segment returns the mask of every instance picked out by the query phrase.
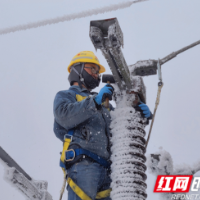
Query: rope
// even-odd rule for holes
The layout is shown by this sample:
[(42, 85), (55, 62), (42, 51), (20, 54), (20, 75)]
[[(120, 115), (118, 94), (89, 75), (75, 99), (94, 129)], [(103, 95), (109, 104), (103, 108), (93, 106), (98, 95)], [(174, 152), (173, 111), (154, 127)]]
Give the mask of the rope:
[(158, 105), (159, 105), (160, 99), (161, 90), (164, 84), (162, 83), (164, 82), (159, 82), (158, 85), (157, 98), (156, 99), (154, 111), (153, 115), (153, 119), (152, 119), (150, 127), (148, 136), (145, 148), (147, 148), (148, 143), (150, 139), (152, 129), (154, 122), (155, 117)]
[(66, 178), (66, 174), (64, 177), (63, 184), (62, 188), (60, 192), (60, 196), (59, 200), (62, 200), (62, 197), (64, 193), (66, 185), (67, 179)]

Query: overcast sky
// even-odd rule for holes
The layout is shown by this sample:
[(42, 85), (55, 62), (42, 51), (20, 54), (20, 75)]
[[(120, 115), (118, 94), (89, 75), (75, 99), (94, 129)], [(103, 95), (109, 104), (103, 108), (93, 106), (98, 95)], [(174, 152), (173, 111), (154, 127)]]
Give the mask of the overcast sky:
[[(81, 51), (86, 50), (94, 51), (100, 61), (106, 68), (106, 73), (111, 73), (107, 63), (100, 51), (96, 52), (89, 38), (89, 24), (91, 20), (96, 20), (117, 17), (124, 35), (124, 45), (123, 54), (128, 64), (133, 64), (140, 60), (163, 58), (170, 53), (194, 42), (200, 39), (200, 0), (150, 0), (142, 3), (134, 4), (130, 7), (125, 9), (57, 24), (0, 36), (0, 144), (34, 180), (47, 180), (49, 184), (48, 190), (55, 200), (59, 198), (59, 194), (62, 184), (63, 176), (62, 171), (59, 167), (59, 153), (62, 148), (62, 144), (55, 136), (53, 132), (53, 102), (56, 92), (69, 88), (67, 66), (74, 55)], [(191, 165), (200, 159), (199, 151), (200, 131), (200, 95), (199, 91), (200, 81), (200, 45), (181, 54), (162, 66), (162, 72), (164, 84), (161, 95), (161, 100), (158, 109), (149, 145), (146, 154), (154, 153), (161, 146), (166, 150), (170, 152), (174, 160), (174, 165), (186, 163)], [(98, 1), (87, 0), (83, 1), (79, 0), (74, 1), (62, 0), (0, 0), (0, 29), (22, 24), (60, 16), (95, 8), (101, 7), (123, 1), (124, 0), (104, 0)], [(19, 192), (8, 185), (3, 179), (4, 166), (0, 165), (0, 200), (26, 199)], [(157, 91), (158, 76), (153, 76), (143, 78), (147, 89), (147, 103), (153, 113)], [(158, 199), (158, 194), (152, 193), (156, 178), (147, 173), (148, 177), (147, 184), (148, 199)], [(104, 84), (101, 84), (95, 91), (99, 91)], [(65, 192), (63, 199), (67, 199), (67, 192)], [(148, 133), (149, 126), (145, 129)]]

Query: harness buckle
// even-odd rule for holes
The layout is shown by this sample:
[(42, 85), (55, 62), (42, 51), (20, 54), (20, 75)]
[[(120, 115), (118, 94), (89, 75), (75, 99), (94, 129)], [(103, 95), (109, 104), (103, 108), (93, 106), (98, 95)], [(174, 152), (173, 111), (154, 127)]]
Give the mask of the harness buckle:
[[(75, 157), (75, 153), (74, 149), (68, 149), (70, 150), (66, 150), (65, 153), (65, 160), (66, 162), (73, 161)], [(73, 157), (70, 159), (66, 159), (66, 153), (69, 152), (72, 151), (73, 153)]]
[(64, 140), (67, 138), (69, 138), (71, 143), (73, 136), (74, 135), (65, 134), (64, 136)]

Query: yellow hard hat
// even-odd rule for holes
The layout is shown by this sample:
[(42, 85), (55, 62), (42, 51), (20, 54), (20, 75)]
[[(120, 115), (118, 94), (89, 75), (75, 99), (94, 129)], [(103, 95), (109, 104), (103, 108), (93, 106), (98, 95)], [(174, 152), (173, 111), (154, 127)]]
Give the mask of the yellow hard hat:
[(74, 56), (69, 65), (67, 69), (68, 69), (69, 74), (70, 72), (70, 70), (71, 66), (75, 64), (76, 63), (92, 63), (97, 64), (100, 68), (99, 73), (102, 73), (106, 71), (104, 67), (105, 66), (103, 66), (100, 64), (98, 59), (93, 52), (89, 51), (81, 51), (81, 52)]

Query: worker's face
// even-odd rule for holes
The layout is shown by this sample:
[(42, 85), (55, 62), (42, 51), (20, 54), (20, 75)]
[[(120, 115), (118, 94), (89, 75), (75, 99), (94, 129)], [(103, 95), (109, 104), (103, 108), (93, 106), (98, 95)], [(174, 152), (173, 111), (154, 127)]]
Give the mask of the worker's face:
[(85, 72), (86, 71), (92, 76), (96, 79), (98, 79), (99, 73), (99, 68), (96, 64), (90, 63), (85, 63), (84, 70), (85, 68)]

